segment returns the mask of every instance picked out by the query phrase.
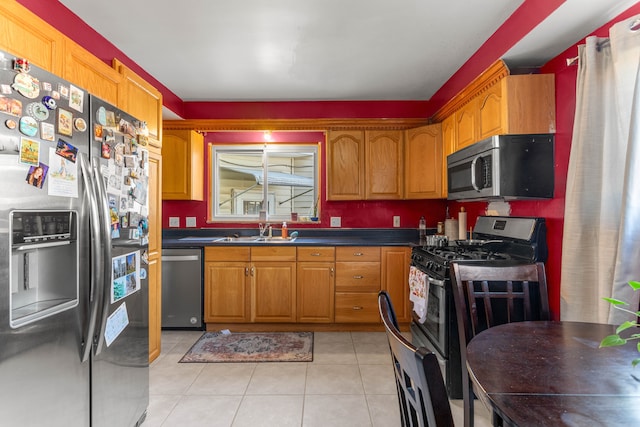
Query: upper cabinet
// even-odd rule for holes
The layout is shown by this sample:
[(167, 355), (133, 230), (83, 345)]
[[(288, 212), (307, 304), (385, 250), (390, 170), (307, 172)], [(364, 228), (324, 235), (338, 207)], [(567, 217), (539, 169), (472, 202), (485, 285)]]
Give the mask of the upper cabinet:
[(438, 198), (442, 197), (442, 158), (443, 154), (442, 125), (436, 124), (410, 129), (405, 132), (404, 177), (404, 199), (419, 199)]
[(0, 5), (0, 49), (8, 51), (17, 56), (26, 58), (32, 63), (56, 75), (62, 75), (64, 52), (64, 42), (65, 38), (62, 34), (18, 3), (13, 1), (2, 1)]
[(493, 135), (508, 134), (555, 133), (555, 86), (553, 74), (513, 74), (500, 59), (493, 64), (435, 114), (432, 119), (443, 124), (443, 132), (446, 160), (447, 150), (455, 151)]
[(364, 172), (365, 150), (364, 130), (352, 130), (344, 131), (328, 131), (327, 136), (327, 200), (363, 200), (365, 195), (365, 176)]
[(149, 144), (159, 146), (162, 140), (162, 95), (159, 91), (115, 58), (113, 61), (113, 67), (122, 75), (123, 81), (119, 86), (119, 102), (118, 106), (138, 119), (146, 122), (149, 133)]
[(120, 106), (119, 97), (119, 87), (123, 81), (122, 77), (118, 72), (74, 42), (70, 40), (66, 40), (66, 51), (64, 67), (63, 78), (81, 87), (86, 89), (104, 101), (116, 106)]
[(162, 156), (170, 166), (162, 168), (162, 195), (164, 200), (204, 200), (204, 137), (198, 132), (191, 130), (163, 130)]
[(383, 131), (365, 131), (366, 140), (365, 147), (365, 169), (366, 173), (365, 184), (365, 195), (367, 200), (381, 199), (385, 200), (402, 199), (404, 191), (403, 186), (403, 131), (385, 130)]
[(555, 133), (555, 87), (553, 74), (529, 74), (525, 75), (508, 75), (492, 86), (478, 98), (479, 125), (478, 130), (478, 140), (483, 139), (492, 135), (501, 134), (536, 133)]

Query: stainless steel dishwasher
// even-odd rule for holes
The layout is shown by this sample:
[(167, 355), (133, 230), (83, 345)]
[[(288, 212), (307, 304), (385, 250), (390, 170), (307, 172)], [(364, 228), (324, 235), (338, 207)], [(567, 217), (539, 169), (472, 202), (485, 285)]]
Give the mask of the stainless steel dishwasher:
[(163, 249), (162, 256), (162, 328), (189, 329), (203, 329), (203, 309), (202, 296), (203, 292), (202, 275), (202, 249)]

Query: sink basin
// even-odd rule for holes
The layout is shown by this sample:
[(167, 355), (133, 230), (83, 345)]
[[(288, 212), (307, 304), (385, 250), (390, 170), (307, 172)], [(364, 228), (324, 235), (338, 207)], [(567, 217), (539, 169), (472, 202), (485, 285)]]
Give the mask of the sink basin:
[(261, 237), (257, 236), (228, 236), (226, 237), (222, 237), (213, 239), (212, 242), (249, 242), (260, 241)]
[(257, 242), (274, 243), (290, 243), (295, 241), (297, 237), (289, 237), (273, 236), (271, 237), (264, 237), (258, 238)]

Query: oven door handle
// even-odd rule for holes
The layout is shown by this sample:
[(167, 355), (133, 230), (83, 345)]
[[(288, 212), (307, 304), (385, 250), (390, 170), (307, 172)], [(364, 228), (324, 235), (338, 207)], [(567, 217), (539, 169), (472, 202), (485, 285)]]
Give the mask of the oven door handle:
[(437, 279), (427, 276), (429, 283), (437, 286), (444, 287), (446, 281)]

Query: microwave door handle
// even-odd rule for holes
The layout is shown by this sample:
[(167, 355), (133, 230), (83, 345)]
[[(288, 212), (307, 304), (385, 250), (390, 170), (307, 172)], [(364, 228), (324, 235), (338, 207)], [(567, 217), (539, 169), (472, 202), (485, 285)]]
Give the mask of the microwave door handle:
[(471, 165), (471, 184), (473, 188), (477, 191), (478, 191), (482, 190), (478, 186), (476, 180), (476, 174), (477, 162), (482, 159), (481, 158), (480, 156), (477, 156), (472, 160)]

